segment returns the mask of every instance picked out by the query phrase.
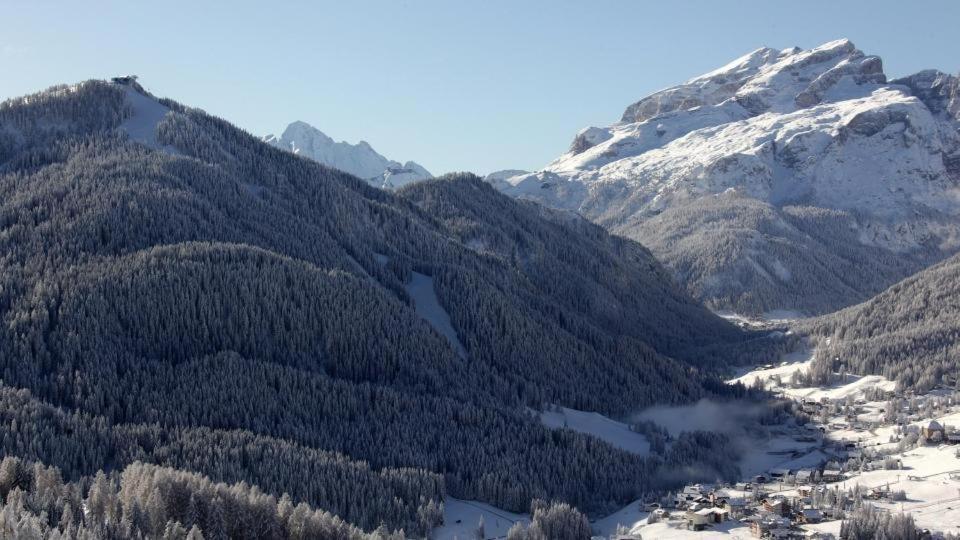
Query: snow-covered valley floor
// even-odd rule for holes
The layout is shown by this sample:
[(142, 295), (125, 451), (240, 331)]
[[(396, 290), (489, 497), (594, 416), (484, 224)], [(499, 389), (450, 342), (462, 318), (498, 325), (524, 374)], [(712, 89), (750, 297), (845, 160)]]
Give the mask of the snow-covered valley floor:
[[(897, 392), (895, 383), (879, 376), (849, 376), (825, 387), (792, 387), (792, 375), (809, 368), (816, 351), (806, 350), (789, 355), (780, 363), (740, 371), (731, 381), (750, 385), (759, 380), (772, 391), (805, 408), (816, 402), (823, 412), (803, 427), (794, 422), (770, 428), (744, 446), (739, 464), (744, 482), (780, 470), (816, 470), (839, 463), (844, 468), (840, 479), (815, 485), (813, 489), (840, 491), (857, 488), (865, 494), (872, 490), (881, 495), (864, 501), (884, 511), (911, 513), (917, 526), (938, 533), (960, 533), (960, 445), (924, 443), (915, 444), (907, 438), (935, 421), (949, 433), (960, 424), (960, 393), (942, 387), (925, 395), (905, 395)], [(643, 538), (672, 539), (753, 538), (749, 523), (735, 519), (709, 525), (705, 531), (688, 531), (683, 510), (669, 509), (670, 517), (648, 523), (649, 513), (644, 511), (642, 501), (635, 501), (612, 514), (590, 520), (595, 535), (608, 538), (625, 531)], [(555, 429), (567, 428), (591, 435), (643, 456), (650, 452), (646, 437), (631, 430), (629, 425), (597, 414), (552, 406), (538, 415), (544, 424)], [(472, 538), (482, 516), (486, 538), (503, 538), (516, 520), (530, 520), (528, 516), (503, 511), (481, 503), (448, 499), (445, 526), (434, 533), (434, 539)], [(714, 404), (701, 402), (690, 406), (648, 410), (636, 417), (672, 424), (671, 434), (680, 429), (703, 429), (695, 422), (682, 419), (705, 415), (731, 416), (738, 422), (743, 412), (728, 408), (706, 413)], [(760, 486), (762, 498), (782, 497), (810, 505), (810, 498), (799, 490), (812, 488), (790, 477)], [(828, 518), (821, 522), (794, 525), (799, 532), (828, 538), (839, 534), (841, 520)], [(895, 401), (908, 404), (895, 422), (885, 411)], [(755, 494), (730, 485), (722, 490), (732, 497), (751, 498)], [(880, 459), (896, 461), (897, 468), (876, 465)]]

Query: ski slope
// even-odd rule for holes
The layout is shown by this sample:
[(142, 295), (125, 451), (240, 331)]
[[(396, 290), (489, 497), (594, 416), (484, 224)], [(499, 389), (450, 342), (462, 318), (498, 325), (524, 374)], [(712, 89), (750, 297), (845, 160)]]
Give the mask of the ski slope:
[(457, 353), (462, 357), (466, 358), (466, 350), (463, 346), (451, 323), (449, 315), (440, 303), (435, 291), (433, 277), (413, 271), (411, 280), (406, 286), (406, 291), (414, 301), (416, 313), (427, 322), (441, 335), (446, 338)]
[(566, 428), (595, 437), (609, 443), (614, 446), (638, 455), (644, 456), (649, 454), (650, 450), (649, 442), (642, 434), (632, 431), (627, 424), (613, 420), (598, 413), (580, 411), (559, 406), (558, 410), (540, 412), (540, 420), (545, 426), (555, 429)]

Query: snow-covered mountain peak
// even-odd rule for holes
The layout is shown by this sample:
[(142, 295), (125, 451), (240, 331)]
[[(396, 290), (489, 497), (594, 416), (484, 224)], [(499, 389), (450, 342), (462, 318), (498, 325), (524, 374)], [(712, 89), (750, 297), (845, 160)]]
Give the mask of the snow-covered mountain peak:
[(644, 122), (675, 111), (690, 111), (701, 107), (715, 106), (732, 99), (749, 113), (755, 115), (768, 111), (787, 112), (812, 105), (839, 95), (829, 95), (830, 90), (842, 82), (849, 82), (844, 91), (849, 92), (851, 88), (864, 84), (885, 82), (880, 58), (867, 56), (845, 38), (808, 50), (793, 48), (780, 51), (769, 48), (758, 49), (716, 70), (690, 79), (686, 83), (657, 92), (627, 107), (621, 119), (623, 123)]
[[(643, 242), (673, 268), (694, 294), (719, 307), (741, 309), (796, 309), (809, 312), (841, 306), (843, 296), (858, 300), (904, 276), (912, 253), (937, 259), (960, 246), (960, 81), (955, 77), (931, 70), (888, 83), (880, 58), (863, 53), (848, 40), (836, 40), (810, 50), (759, 48), (717, 69), (648, 96), (629, 106), (620, 121), (607, 127), (589, 127), (577, 133), (568, 151), (537, 172), (496, 179), (493, 185), (510, 194), (581, 213), (616, 232)], [(798, 253), (770, 255), (788, 245), (828, 251), (832, 262), (814, 267), (824, 282), (836, 281), (814, 294), (803, 287), (816, 279), (797, 279), (805, 259)], [(836, 271), (850, 265), (850, 253), (868, 249), (858, 257), (884, 269), (861, 278), (866, 285), (850, 283)], [(819, 240), (828, 221), (834, 233)], [(794, 300), (776, 297), (789, 288)], [(709, 235), (706, 246), (697, 243)]]
[(370, 144), (362, 140), (355, 145), (344, 141), (338, 142), (318, 129), (303, 121), (295, 121), (288, 125), (280, 137), (269, 135), (263, 138), (265, 142), (311, 159), (332, 167), (340, 169), (359, 177), (378, 187), (387, 188), (397, 188), (412, 182), (433, 177), (426, 169), (417, 163), (409, 161), (404, 164), (389, 159), (376, 152)]

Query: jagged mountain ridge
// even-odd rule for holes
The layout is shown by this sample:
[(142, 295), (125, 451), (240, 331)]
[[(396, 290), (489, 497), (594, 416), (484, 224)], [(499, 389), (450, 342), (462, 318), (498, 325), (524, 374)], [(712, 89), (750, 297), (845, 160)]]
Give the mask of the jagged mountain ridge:
[(263, 138), (264, 142), (314, 160), (326, 165), (339, 169), (366, 180), (372, 185), (386, 189), (394, 189), (410, 183), (425, 179), (432, 178), (432, 174), (422, 166), (412, 161), (401, 163), (387, 158), (378, 153), (365, 140), (353, 145), (344, 141), (337, 142), (318, 129), (302, 121), (296, 121), (288, 125), (280, 137), (269, 135)]
[(864, 300), (898, 280), (960, 249), (960, 138), (957, 119), (957, 78), (932, 71), (888, 82), (878, 57), (865, 55), (848, 40), (838, 40), (810, 50), (761, 48), (719, 69), (647, 97), (627, 107), (620, 122), (606, 128), (590, 127), (577, 134), (569, 151), (535, 173), (499, 180), (496, 187), (511, 195), (579, 212), (614, 232), (640, 241), (665, 263), (692, 294), (715, 308), (758, 314), (773, 310), (792, 310), (810, 314), (828, 312)]

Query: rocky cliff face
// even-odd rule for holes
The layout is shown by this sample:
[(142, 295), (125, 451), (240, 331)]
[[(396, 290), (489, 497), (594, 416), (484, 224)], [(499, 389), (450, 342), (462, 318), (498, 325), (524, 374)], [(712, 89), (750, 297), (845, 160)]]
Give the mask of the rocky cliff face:
[(604, 128), (590, 127), (578, 133), (569, 151), (537, 172), (501, 180), (499, 188), (512, 195), (579, 212), (614, 231), (645, 243), (678, 275), (692, 293), (716, 308), (758, 313), (770, 310), (791, 310), (811, 314), (835, 309), (856, 302), (960, 248), (960, 137), (957, 130), (958, 78), (930, 71), (888, 83), (879, 58), (862, 53), (848, 40), (838, 40), (810, 50), (761, 48), (712, 72), (641, 99), (627, 108), (620, 122)]
[(960, 122), (960, 78), (935, 70), (926, 70), (910, 76), (891, 81), (894, 84), (906, 86), (910, 92), (923, 102), (931, 112), (945, 119)]

